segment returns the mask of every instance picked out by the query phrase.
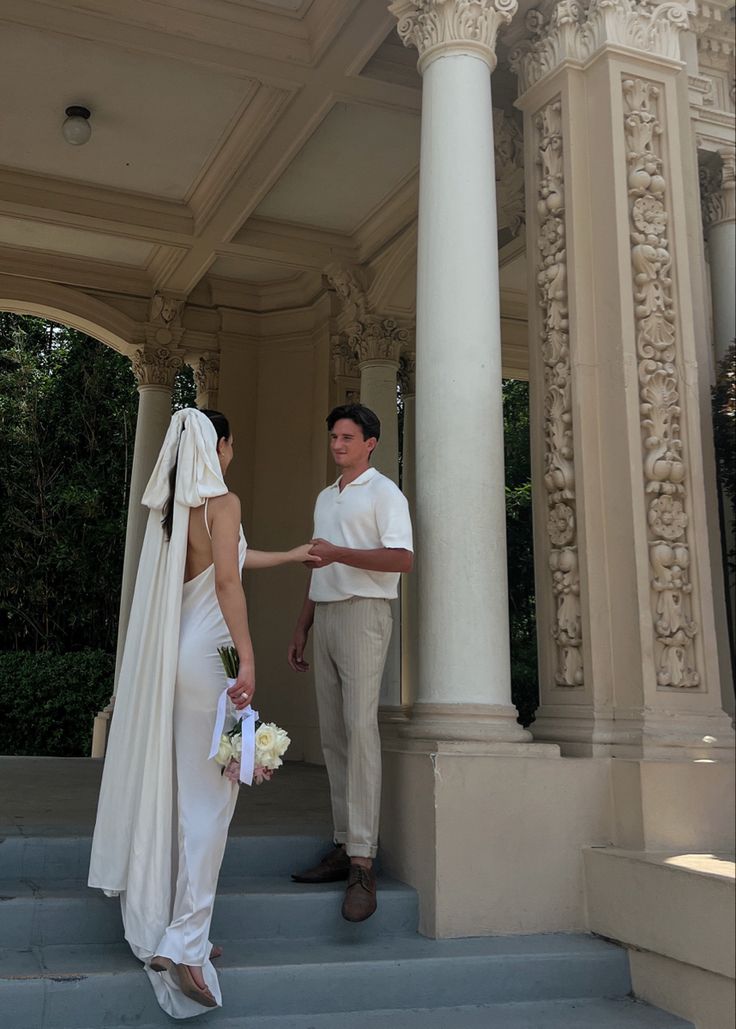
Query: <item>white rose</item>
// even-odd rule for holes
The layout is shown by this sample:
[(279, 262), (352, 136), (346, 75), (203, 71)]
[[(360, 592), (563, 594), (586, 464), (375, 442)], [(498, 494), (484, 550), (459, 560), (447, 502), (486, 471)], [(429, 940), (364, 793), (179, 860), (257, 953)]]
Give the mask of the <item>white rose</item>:
[(234, 754), (231, 739), (227, 734), (223, 734), (221, 738), (218, 750), (215, 756), (215, 761), (221, 765), (226, 766)]
[(265, 752), (271, 751), (276, 742), (276, 735), (273, 731), (273, 726), (267, 723), (263, 723), (259, 727), (256, 733), (255, 738), (257, 748)]
[(234, 759), (239, 760), (242, 753), (242, 733), (238, 733), (231, 737), (230, 736), (232, 751), (232, 755)]
[(274, 726), (277, 738), (276, 745), (277, 753), (281, 756), (285, 753), (289, 746), (291, 741), (286, 731), (279, 727)]

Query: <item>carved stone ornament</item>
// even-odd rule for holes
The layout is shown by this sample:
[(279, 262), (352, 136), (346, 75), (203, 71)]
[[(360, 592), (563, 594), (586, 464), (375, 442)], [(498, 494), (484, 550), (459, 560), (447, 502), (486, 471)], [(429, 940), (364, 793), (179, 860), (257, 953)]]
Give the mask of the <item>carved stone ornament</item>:
[(344, 310), (355, 320), (360, 320), (365, 317), (368, 305), (366, 293), (364, 272), (360, 267), (335, 264), (331, 264), (325, 271), (325, 275), (338, 297)]
[(419, 51), (419, 68), (421, 73), (435, 57), (452, 52), (471, 54), (482, 58), (493, 71), (496, 65), (496, 42), (499, 29), (510, 22), (518, 7), (517, 0), (393, 0), (388, 9), (398, 20), (397, 31), (405, 46), (413, 46)]
[(150, 300), (148, 321), (145, 326), (146, 341), (151, 345), (167, 346), (176, 345), (180, 342), (183, 334), (181, 319), (185, 301), (157, 292)]
[(525, 196), (523, 150), (523, 135), (517, 123), (502, 111), (493, 109), (497, 216), (498, 230), (509, 229), (513, 237), (518, 236), (525, 223)]
[(151, 346), (147, 345), (135, 351), (132, 360), (132, 368), (138, 387), (154, 385), (166, 387), (172, 389), (176, 375), (183, 363), (183, 359), (181, 355), (164, 346)]
[(366, 362), (379, 360), (395, 362), (398, 369), (401, 352), (409, 342), (409, 331), (401, 328), (395, 320), (389, 318), (381, 319), (375, 316), (368, 316), (365, 321), (352, 323), (346, 330), (348, 347), (352, 350), (360, 367)]
[(680, 60), (679, 32), (689, 29), (688, 6), (682, 2), (667, 2), (654, 6), (644, 0), (557, 0), (548, 17), (537, 9), (528, 10), (525, 21), (529, 36), (511, 51), (509, 65), (519, 78), (520, 92), (525, 91), (567, 60), (584, 63), (606, 44), (612, 44)]
[(410, 333), (391, 318), (383, 318), (372, 312), (366, 294), (362, 269), (331, 265), (325, 273), (343, 306), (343, 318), (351, 319), (347, 325), (342, 321), (344, 332), (333, 338), (332, 349), (336, 375), (358, 375), (362, 364), (374, 360), (393, 361), (398, 366), (401, 353), (410, 341)]
[(335, 377), (343, 377), (358, 378), (360, 373), (358, 361), (354, 352), (349, 346), (347, 337), (341, 334), (336, 334), (331, 337), (331, 353), (334, 365), (334, 371)]
[(405, 351), (400, 357), (398, 378), (402, 396), (407, 397), (416, 395), (416, 353), (409, 351)]
[(707, 230), (720, 223), (736, 221), (736, 148), (731, 147), (719, 150), (715, 161), (703, 162), (700, 167), (701, 206), (704, 226)]
[(643, 448), (644, 487), (646, 500), (652, 615), (654, 632), (657, 687), (688, 688), (700, 685), (692, 642), (698, 630), (691, 614), (692, 588), (689, 578), (688, 516), (686, 498), (686, 471), (680, 428), (681, 407), (677, 361), (678, 336), (668, 235), (667, 187), (661, 155), (659, 109), (660, 87), (646, 80), (625, 78), (622, 82), (628, 185), (633, 294)]
[(562, 104), (559, 96), (540, 110), (534, 119), (538, 155), (536, 182), (538, 222), (537, 300), (541, 310), (540, 344), (544, 370), (544, 481), (547, 497), (547, 528), (551, 585), (555, 606), (552, 634), (556, 644), (555, 684), (562, 687), (576, 687), (584, 684), (583, 670), (580, 586), (578, 562), (570, 363), (563, 164)]
[(208, 405), (215, 404), (219, 385), (220, 357), (216, 354), (206, 354), (201, 356), (194, 370), (194, 376), (198, 397), (205, 397)]

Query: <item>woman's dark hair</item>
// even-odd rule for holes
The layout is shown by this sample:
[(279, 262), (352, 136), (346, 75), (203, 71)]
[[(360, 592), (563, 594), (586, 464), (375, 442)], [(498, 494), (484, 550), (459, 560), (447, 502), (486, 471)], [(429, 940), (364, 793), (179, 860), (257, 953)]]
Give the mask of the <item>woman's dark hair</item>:
[(352, 420), (361, 430), (364, 440), (374, 438), (378, 441), (380, 437), (381, 427), (379, 418), (372, 410), (363, 405), (354, 403), (339, 406), (333, 409), (326, 419), (328, 430), (332, 430), (337, 421), (344, 419)]
[[(173, 526), (173, 516), (178, 460), (176, 460), (169, 474), (169, 497), (163, 509), (162, 524), (167, 541), (170, 539)], [(228, 420), (225, 415), (218, 411), (207, 409), (201, 409), (201, 413), (207, 416), (212, 423), (217, 433), (217, 443), (222, 439), (230, 439), (231, 433)]]

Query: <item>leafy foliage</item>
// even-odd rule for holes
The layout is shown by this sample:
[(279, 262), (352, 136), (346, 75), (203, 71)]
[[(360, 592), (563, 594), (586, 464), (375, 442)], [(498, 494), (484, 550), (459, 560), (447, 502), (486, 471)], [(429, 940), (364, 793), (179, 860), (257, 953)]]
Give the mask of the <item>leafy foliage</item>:
[(506, 488), (507, 548), (511, 650), (512, 698), (519, 712), (519, 721), (526, 726), (532, 722), (538, 702), (538, 687), (532, 511), (531, 472), (529, 432), (529, 396), (528, 383), (518, 380), (503, 380), (504, 448)]
[(4, 313), (0, 314), (0, 524), (6, 558), (0, 569), (0, 649), (66, 652), (90, 646), (114, 652), (130, 473), (134, 443), (137, 394), (129, 360), (78, 332), (35, 318)]
[[(717, 369), (716, 382), (712, 392), (715, 449), (718, 478), (724, 504), (730, 507), (731, 525), (736, 525), (736, 342), (732, 342)], [(726, 545), (726, 557), (729, 575), (733, 577), (736, 573), (736, 542), (731, 538)]]
[(98, 650), (82, 650), (74, 653), (28, 652), (16, 651), (0, 652), (0, 754), (59, 756), (89, 756), (94, 717), (107, 703), (110, 697), (115, 663), (114, 656)]

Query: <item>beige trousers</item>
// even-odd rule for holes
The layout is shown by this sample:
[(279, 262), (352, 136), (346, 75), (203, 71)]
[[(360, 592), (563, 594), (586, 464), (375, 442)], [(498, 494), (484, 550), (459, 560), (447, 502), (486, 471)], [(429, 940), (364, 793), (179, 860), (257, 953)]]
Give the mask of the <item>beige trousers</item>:
[(381, 750), (377, 716), (381, 683), (392, 627), (390, 601), (381, 599), (356, 597), (344, 601), (316, 604), (313, 639), (316, 689), (321, 739), (330, 785), (335, 842), (345, 844), (348, 855), (373, 858), (377, 851), (381, 787)]

